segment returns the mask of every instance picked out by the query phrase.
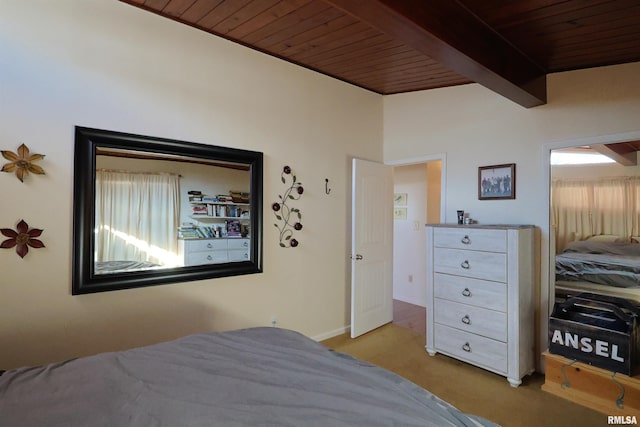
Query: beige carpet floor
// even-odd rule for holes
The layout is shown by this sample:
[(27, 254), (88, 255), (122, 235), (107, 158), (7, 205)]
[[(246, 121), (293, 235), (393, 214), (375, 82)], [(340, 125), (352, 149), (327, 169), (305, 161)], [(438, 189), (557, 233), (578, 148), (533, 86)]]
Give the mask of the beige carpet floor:
[(518, 427), (575, 426), (586, 427), (607, 425), (607, 416), (603, 414), (552, 395), (541, 390), (544, 379), (544, 375), (536, 374), (525, 378), (521, 386), (515, 389), (509, 385), (506, 378), (440, 354), (432, 357), (425, 352), (425, 336), (394, 324), (389, 324), (353, 340), (347, 335), (341, 335), (327, 340), (322, 343), (338, 351), (346, 353), (394, 372), (425, 388), (463, 411), (482, 416), (505, 427)]

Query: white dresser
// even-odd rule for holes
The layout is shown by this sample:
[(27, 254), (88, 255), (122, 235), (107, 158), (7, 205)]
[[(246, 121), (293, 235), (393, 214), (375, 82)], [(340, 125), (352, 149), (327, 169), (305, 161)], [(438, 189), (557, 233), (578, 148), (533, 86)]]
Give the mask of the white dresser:
[(200, 239), (179, 239), (179, 250), (185, 266), (244, 261), (249, 260), (249, 245), (250, 239), (242, 238), (219, 238), (207, 239), (204, 238)]
[(507, 377), (510, 384), (515, 387), (521, 384), (521, 378), (535, 370), (534, 275), (534, 226), (484, 225), (439, 225), (427, 225), (427, 317), (426, 350), (432, 356), (439, 352)]
[(228, 262), (249, 261), (249, 247), (250, 239), (244, 238), (238, 239), (227, 239), (228, 251)]

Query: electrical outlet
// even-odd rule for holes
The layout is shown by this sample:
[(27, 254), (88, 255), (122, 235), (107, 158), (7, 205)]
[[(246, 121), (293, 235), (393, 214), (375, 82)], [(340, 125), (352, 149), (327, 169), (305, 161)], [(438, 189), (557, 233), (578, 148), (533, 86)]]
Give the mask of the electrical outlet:
[(277, 323), (277, 318), (276, 316), (272, 316), (271, 321), (271, 325), (272, 327), (276, 327)]

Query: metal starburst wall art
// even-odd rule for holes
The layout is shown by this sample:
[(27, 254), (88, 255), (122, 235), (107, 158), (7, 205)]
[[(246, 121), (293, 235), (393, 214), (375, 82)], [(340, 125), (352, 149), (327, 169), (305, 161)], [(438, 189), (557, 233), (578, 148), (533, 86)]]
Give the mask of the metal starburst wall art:
[(301, 221), (302, 216), (300, 210), (288, 205), (292, 201), (299, 200), (304, 191), (301, 183), (297, 181), (297, 177), (293, 174), (290, 166), (284, 166), (281, 176), (281, 182), (285, 185), (290, 178), (291, 183), (283, 195), (277, 195), (280, 201), (272, 204), (272, 209), (276, 218), (280, 222), (274, 224), (279, 231), (280, 246), (284, 248), (289, 247), (298, 247), (299, 241), (293, 237), (295, 231), (300, 231), (303, 227)]
[(29, 247), (36, 248), (41, 248), (45, 247), (42, 241), (36, 238), (42, 234), (43, 230), (34, 228), (30, 229), (28, 225), (24, 220), (20, 220), (15, 230), (8, 228), (0, 228), (0, 234), (10, 238), (0, 242), (0, 248), (9, 249), (14, 247), (16, 248), (16, 252), (22, 259), (28, 253)]
[(17, 153), (11, 151), (5, 150), (0, 151), (3, 157), (11, 162), (5, 164), (0, 171), (10, 173), (15, 173), (18, 179), (22, 182), (24, 182), (24, 177), (30, 173), (42, 175), (45, 174), (44, 169), (40, 166), (33, 163), (44, 158), (45, 156), (41, 154), (30, 154), (30, 150), (25, 144), (21, 144), (18, 148)]

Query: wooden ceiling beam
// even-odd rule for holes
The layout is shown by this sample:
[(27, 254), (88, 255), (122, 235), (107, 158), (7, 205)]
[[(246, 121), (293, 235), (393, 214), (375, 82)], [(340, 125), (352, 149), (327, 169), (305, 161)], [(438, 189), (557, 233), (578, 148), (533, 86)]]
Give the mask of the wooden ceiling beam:
[(527, 108), (546, 104), (546, 74), (544, 70), (519, 51), (457, 1), (427, 0), (416, 1), (412, 0), (323, 0), (327, 3), (359, 19), (391, 37), (434, 59), (450, 69)]
[(609, 144), (593, 145), (592, 148), (599, 153), (606, 156), (620, 164), (624, 166), (637, 166), (637, 151), (633, 150), (627, 150), (619, 148), (620, 146), (624, 146), (624, 142), (619, 144)]

